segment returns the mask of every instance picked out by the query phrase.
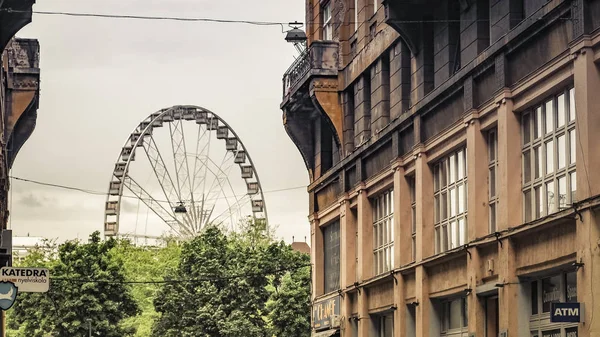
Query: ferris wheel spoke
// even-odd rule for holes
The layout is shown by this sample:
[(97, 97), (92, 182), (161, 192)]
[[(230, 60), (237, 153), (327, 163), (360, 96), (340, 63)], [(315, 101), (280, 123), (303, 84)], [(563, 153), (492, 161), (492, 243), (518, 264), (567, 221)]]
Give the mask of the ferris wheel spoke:
[[(205, 164), (208, 150), (210, 142), (210, 134), (207, 128), (203, 128), (202, 124), (198, 124), (198, 133), (196, 143), (196, 149), (194, 161), (194, 165), (191, 188), (191, 193), (193, 201), (192, 207), (193, 217), (196, 224), (201, 223), (201, 215), (196, 204), (199, 203), (202, 205), (203, 201), (195, 198), (195, 193), (199, 186), (205, 178), (201, 173), (202, 169)], [(198, 177), (200, 178), (198, 184), (196, 181)], [(201, 149), (201, 144), (203, 145)]]
[[(204, 196), (204, 204), (206, 208), (214, 208), (217, 201), (220, 195), (224, 196), (228, 204), (228, 208), (230, 206), (228, 202), (224, 188), (225, 182), (229, 181), (228, 177), (232, 168), (234, 165), (233, 158), (229, 152), (227, 152), (224, 157), (220, 165), (218, 165), (213, 161), (209, 159), (209, 161), (206, 166), (206, 171), (210, 172), (215, 178), (212, 182), (208, 191)], [(209, 167), (214, 164), (214, 169)], [(210, 218), (206, 218), (205, 221), (209, 221)]]
[(231, 225), (233, 226), (236, 224), (233, 220), (233, 215), (239, 212), (243, 206), (245, 204), (251, 202), (251, 198), (249, 195), (245, 195), (239, 199), (236, 200), (238, 201), (234, 204), (228, 209), (219, 214), (214, 218), (213, 223), (215, 224), (219, 224), (223, 222), (226, 218), (230, 218), (231, 220)]
[[(153, 137), (151, 135), (149, 141), (145, 141), (143, 146), (154, 172), (163, 192), (166, 199), (170, 202), (173, 200), (174, 193), (180, 201), (182, 199), (177, 188), (176, 188), (171, 176), (166, 166), (162, 156), (159, 150)], [(174, 207), (171, 204), (170, 207)]]
[(142, 187), (131, 177), (127, 176), (124, 180), (124, 186), (150, 209), (173, 230), (179, 235), (181, 235), (181, 229), (185, 230), (188, 234), (192, 234), (192, 231), (178, 219), (158, 201)]
[(190, 195), (191, 188), (190, 187), (190, 178), (185, 146), (185, 139), (183, 131), (183, 119), (178, 119), (169, 124), (175, 168), (176, 177), (180, 198), (179, 202), (184, 202), (186, 197)]

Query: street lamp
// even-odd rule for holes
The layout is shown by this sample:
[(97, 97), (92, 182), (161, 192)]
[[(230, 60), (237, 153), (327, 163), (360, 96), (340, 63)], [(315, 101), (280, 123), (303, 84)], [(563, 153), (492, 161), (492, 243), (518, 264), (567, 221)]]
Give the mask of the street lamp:
[(287, 31), (285, 39), (288, 43), (293, 43), (297, 50), (301, 53), (303, 52), (306, 46), (305, 46), (307, 39), (306, 33), (299, 28), (302, 26), (302, 23), (296, 21), (288, 24), (293, 29)]

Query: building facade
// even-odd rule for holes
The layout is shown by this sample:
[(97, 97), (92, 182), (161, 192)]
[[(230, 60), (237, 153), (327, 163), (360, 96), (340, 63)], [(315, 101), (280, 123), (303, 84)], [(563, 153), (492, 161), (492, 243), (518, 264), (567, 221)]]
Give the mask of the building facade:
[(2, 68), (0, 72), (0, 210), (0, 223), (2, 229), (6, 229), (9, 214), (8, 210), (9, 172), (18, 152), (34, 130), (36, 122), (39, 97), (40, 72), (39, 65), (39, 42), (34, 39), (20, 39), (13, 36), (32, 20), (32, 10), (35, 0), (5, 0), (0, 2), (0, 51), (2, 55)]
[[(306, 0), (306, 30), (309, 46), (283, 76), (283, 126), (300, 151), (309, 172), (309, 217), (311, 225), (313, 336), (442, 337), (549, 337), (600, 336), (600, 283), (600, 145), (600, 6), (600, 0)], [(555, 310), (565, 307), (572, 322), (561, 322)]]

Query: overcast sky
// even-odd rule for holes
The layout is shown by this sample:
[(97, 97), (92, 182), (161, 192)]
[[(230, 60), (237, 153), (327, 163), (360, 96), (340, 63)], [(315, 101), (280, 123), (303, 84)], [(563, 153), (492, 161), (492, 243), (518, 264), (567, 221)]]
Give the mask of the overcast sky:
[[(264, 27), (235, 24), (126, 20), (39, 15), (35, 14), (32, 23), (20, 31), (16, 36), (39, 39), (41, 47), (41, 90), (37, 126), (32, 136), (20, 151), (11, 172), (12, 176), (106, 192), (115, 161), (126, 138), (143, 118), (162, 108), (183, 104), (203, 106), (224, 118), (243, 141), (252, 157), (265, 191), (308, 185), (308, 177), (299, 152), (284, 131), (281, 115), (282, 75), (295, 58), (296, 50), (285, 42), (280, 26)], [(15, 236), (26, 235), (63, 239), (82, 238), (103, 227), (104, 197), (13, 181), (12, 190), (11, 224)], [(234, 0), (228, 1), (196, 0), (52, 0), (35, 3), (33, 10), (166, 16), (200, 17), (285, 22), (304, 20), (304, 0)], [(306, 188), (266, 194), (270, 222), (278, 226), (277, 235), (290, 243), (293, 235), (298, 241), (309, 235), (307, 196)]]

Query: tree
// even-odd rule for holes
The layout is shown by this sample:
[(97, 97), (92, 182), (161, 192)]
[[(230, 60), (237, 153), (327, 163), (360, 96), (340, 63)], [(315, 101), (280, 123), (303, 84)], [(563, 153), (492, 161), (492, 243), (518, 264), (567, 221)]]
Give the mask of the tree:
[[(273, 335), (279, 337), (310, 337), (311, 334), (310, 317), (311, 306), (310, 301), (310, 285), (311, 279), (310, 266), (286, 273), (281, 281), (280, 288), (273, 288), (267, 307), (271, 324)], [(310, 260), (309, 255), (301, 253), (297, 253), (297, 259), (305, 264), (309, 264)]]
[(249, 337), (266, 337), (271, 335), (266, 304), (270, 297), (269, 286), (278, 287), (287, 270), (295, 269), (307, 260), (298, 259), (297, 253), (293, 252), (289, 246), (282, 242), (271, 242), (259, 228), (251, 226), (241, 234), (226, 235), (216, 227), (207, 227), (201, 235), (183, 245), (180, 262), (172, 280), (163, 285), (154, 300), (155, 310), (161, 314), (154, 326), (153, 335), (168, 337), (172, 336)]
[(12, 328), (17, 328), (20, 333), (16, 336), (40, 337), (49, 335), (59, 337), (88, 336), (88, 324), (91, 324), (93, 336), (114, 337), (133, 335), (133, 329), (125, 329), (119, 324), (126, 318), (136, 315), (139, 309), (131, 294), (131, 290), (126, 281), (122, 260), (115, 248), (119, 242), (113, 239), (101, 241), (99, 232), (94, 232), (87, 243), (83, 244), (77, 241), (68, 241), (59, 247), (56, 261), (49, 261), (50, 273), (53, 278), (49, 292), (41, 294), (29, 293), (21, 293), (13, 308), (10, 323)]
[[(170, 238), (165, 238), (165, 245), (160, 247), (142, 247), (133, 245), (130, 241), (122, 240), (116, 248), (117, 252), (122, 258), (126, 277), (129, 281), (152, 280), (161, 280), (170, 275), (176, 270), (180, 258), (181, 250), (181, 246), (177, 241)], [(144, 337), (151, 336), (152, 328), (154, 322), (158, 317), (158, 313), (154, 310), (153, 300), (157, 291), (159, 290), (159, 285), (155, 283), (137, 283), (132, 285), (132, 293), (133, 297), (140, 308), (140, 314), (123, 320), (122, 325), (124, 329), (135, 329), (135, 337)]]

